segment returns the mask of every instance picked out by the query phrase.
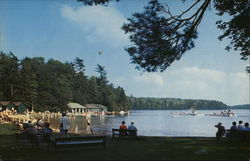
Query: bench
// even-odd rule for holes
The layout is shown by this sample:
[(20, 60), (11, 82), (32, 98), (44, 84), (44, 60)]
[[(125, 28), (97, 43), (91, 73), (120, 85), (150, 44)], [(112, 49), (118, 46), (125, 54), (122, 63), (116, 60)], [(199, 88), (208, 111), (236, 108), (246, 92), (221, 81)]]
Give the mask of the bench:
[(113, 128), (112, 131), (112, 138), (117, 138), (115, 137), (122, 138), (126, 138), (124, 137), (131, 138), (136, 138), (137, 136), (137, 130), (130, 130), (116, 129)]
[(232, 133), (230, 129), (226, 129), (225, 132), (225, 136), (229, 138), (230, 139), (238, 140), (241, 141), (246, 142), (250, 142), (250, 131), (244, 131), (234, 130)]
[(39, 134), (32, 135), (19, 133), (15, 134), (15, 136), (17, 145), (16, 148), (19, 147), (21, 147), (31, 145), (33, 149), (34, 144), (37, 148), (38, 149), (40, 149), (40, 144), (42, 143), (46, 143), (48, 145), (48, 149), (49, 148), (51, 141), (49, 140), (48, 139), (45, 135), (39, 133)]
[(74, 136), (70, 137), (65, 137), (55, 138), (53, 142), (52, 143), (53, 148), (54, 146), (54, 150), (58, 149), (71, 148), (77, 148), (82, 147), (87, 145), (91, 146), (92, 145), (102, 146), (100, 147), (105, 148), (106, 146), (106, 136)]

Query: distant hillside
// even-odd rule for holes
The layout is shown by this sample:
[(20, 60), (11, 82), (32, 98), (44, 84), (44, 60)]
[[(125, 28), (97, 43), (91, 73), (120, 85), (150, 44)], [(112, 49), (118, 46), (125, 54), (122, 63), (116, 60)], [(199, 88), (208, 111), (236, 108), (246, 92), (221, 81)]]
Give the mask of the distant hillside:
[(223, 109), (227, 109), (228, 107), (227, 105), (222, 102), (213, 100), (199, 100), (189, 99), (169, 98), (163, 98), (143, 97), (136, 97), (130, 96), (132, 97), (128, 97), (128, 101), (131, 107), (131, 109), (136, 110), (183, 110), (187, 109), (194, 108), (198, 110), (206, 110)]
[(232, 109), (250, 109), (250, 104), (243, 104), (245, 105), (241, 105), (229, 106), (228, 107)]

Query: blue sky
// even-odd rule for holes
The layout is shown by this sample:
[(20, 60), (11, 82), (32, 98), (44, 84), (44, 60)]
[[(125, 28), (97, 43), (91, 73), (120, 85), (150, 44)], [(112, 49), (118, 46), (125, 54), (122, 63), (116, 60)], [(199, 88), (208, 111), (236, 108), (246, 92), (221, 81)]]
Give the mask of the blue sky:
[[(97, 63), (106, 67), (108, 80), (116, 86), (123, 86), (127, 95), (149, 97), (165, 97), (191, 99), (209, 99), (222, 101), (228, 105), (245, 104), (250, 103), (249, 74), (245, 73), (245, 68), (249, 62), (240, 60), (240, 56), (236, 51), (227, 52), (223, 49), (230, 42), (227, 40), (220, 41), (216, 38), (222, 33), (216, 27), (215, 22), (219, 17), (215, 15), (214, 9), (207, 11), (203, 20), (198, 29), (199, 37), (195, 41), (196, 47), (186, 53), (180, 60), (173, 63), (168, 69), (163, 72), (149, 73), (143, 73), (135, 69), (135, 64), (130, 64), (130, 58), (123, 48), (130, 44), (128, 37), (120, 28), (125, 21), (132, 13), (142, 11), (144, 6), (148, 2), (145, 0), (122, 0), (118, 3), (111, 3), (108, 7), (98, 6), (85, 6), (75, 0), (0, 0), (0, 49), (5, 52), (12, 51), (20, 60), (26, 56), (30, 57), (43, 56), (47, 60), (51, 58), (59, 60), (63, 62), (71, 62), (77, 57), (84, 59), (86, 70), (86, 76), (97, 75), (95, 71)], [(173, 0), (166, 0), (170, 7), (171, 11), (177, 13), (188, 6), (179, 1)], [(102, 55), (97, 53), (102, 50)]]

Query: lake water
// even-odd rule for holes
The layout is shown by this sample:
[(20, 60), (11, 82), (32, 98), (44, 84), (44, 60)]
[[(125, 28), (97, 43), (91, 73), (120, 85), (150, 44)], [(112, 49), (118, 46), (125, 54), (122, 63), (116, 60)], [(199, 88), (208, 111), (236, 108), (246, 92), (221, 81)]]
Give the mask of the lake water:
[[(177, 117), (173, 117), (172, 114), (176, 112), (180, 112), (191, 113), (191, 110), (138, 110), (130, 111), (130, 115), (118, 115), (92, 116), (90, 121), (94, 134), (99, 135), (111, 135), (112, 128), (118, 128), (123, 120), (124, 120), (128, 126), (132, 120), (133, 121), (138, 130), (138, 135), (149, 136), (197, 136), (214, 137), (217, 130), (214, 126), (220, 122), (224, 125), (226, 129), (230, 128), (233, 121), (237, 121), (237, 125), (239, 120), (250, 123), (250, 110), (244, 109), (235, 109), (231, 110), (238, 116), (233, 117), (211, 116), (200, 116), (184, 115), (180, 115)], [(86, 128), (86, 117), (78, 116), (70, 118), (71, 127), (69, 131), (78, 133), (83, 134), (87, 133)], [(51, 127), (55, 128), (59, 128), (59, 118), (50, 118)], [(220, 113), (222, 110), (199, 110), (196, 112), (206, 114)]]

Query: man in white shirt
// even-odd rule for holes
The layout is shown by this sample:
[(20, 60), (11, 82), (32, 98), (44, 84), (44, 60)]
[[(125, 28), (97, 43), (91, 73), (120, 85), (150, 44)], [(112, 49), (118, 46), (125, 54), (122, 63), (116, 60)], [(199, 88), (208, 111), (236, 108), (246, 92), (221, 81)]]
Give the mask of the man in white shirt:
[(134, 127), (134, 122), (131, 122), (131, 125), (128, 126), (128, 130), (132, 130), (134, 131), (129, 131), (129, 135), (132, 136), (136, 136), (137, 134), (137, 129), (135, 125)]
[(62, 129), (62, 132), (63, 136), (68, 136), (68, 131), (70, 127), (69, 118), (67, 117), (65, 111), (62, 115), (61, 119), (60, 120), (60, 129)]
[(138, 129), (134, 126), (134, 122), (131, 122), (131, 125), (128, 126), (128, 130), (136, 130)]

